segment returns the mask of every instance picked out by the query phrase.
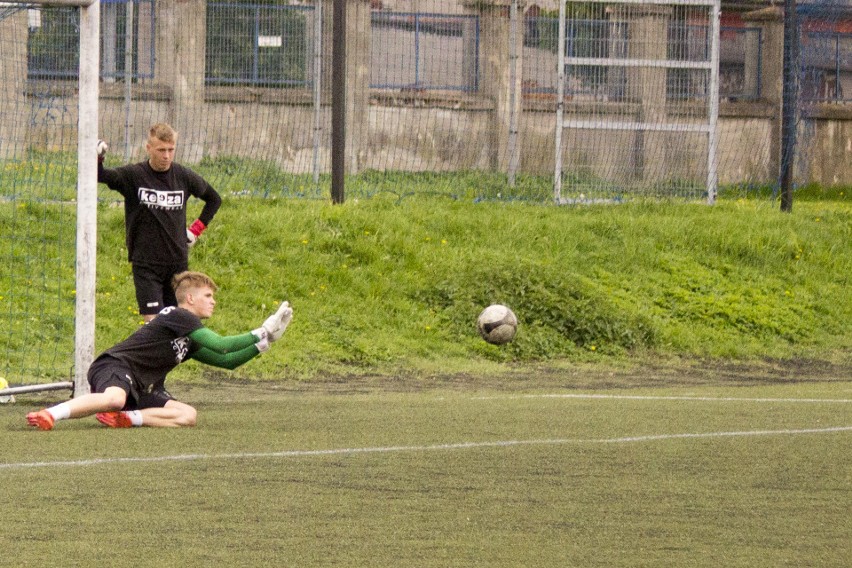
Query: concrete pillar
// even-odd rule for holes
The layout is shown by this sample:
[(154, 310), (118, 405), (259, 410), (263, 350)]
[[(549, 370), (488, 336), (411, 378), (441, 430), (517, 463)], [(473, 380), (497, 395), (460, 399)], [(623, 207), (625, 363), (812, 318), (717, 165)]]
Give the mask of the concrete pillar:
[[(153, 29), (147, 23), (153, 21), (155, 10), (148, 2), (141, 2), (137, 4), (138, 8), (136, 20), (138, 23), (135, 30), (136, 36), (136, 54), (138, 71), (140, 75), (145, 75), (150, 73), (154, 68), (154, 49), (153, 45), (154, 39), (152, 36)], [(153, 80), (142, 76), (138, 78), (138, 84), (144, 84)]]
[(760, 69), (760, 63), (761, 43), (762, 35), (759, 30), (750, 30), (744, 33), (744, 70), (743, 93), (748, 96), (757, 97), (762, 96), (762, 91), (760, 83), (761, 76)]
[(25, 89), (27, 82), (27, 52), (28, 22), (26, 9), (0, 20), (0, 48), (3, 52), (3, 56), (0, 60), (0, 96), (3, 102), (0, 106), (0, 159), (7, 160), (21, 159), (25, 155), (28, 136), (30, 109), (26, 99)]
[(161, 118), (172, 125), (179, 134), (178, 142), (177, 161), (191, 164), (198, 163), (203, 156), (206, 137), (206, 125), (201, 122), (206, 115), (204, 109), (206, 38), (206, 2), (202, 0), (156, 0), (156, 16), (158, 20), (155, 69), (155, 82), (169, 87), (172, 92), (169, 116)]
[[(672, 16), (672, 8), (668, 6), (652, 5), (631, 5), (614, 8), (612, 22), (625, 25), (628, 33), (627, 48), (627, 58), (662, 61), (668, 59), (667, 48), (668, 26)], [(625, 95), (627, 101), (638, 104), (636, 120), (643, 123), (660, 124), (667, 122), (666, 68), (662, 67), (631, 67), (626, 69)], [(654, 184), (667, 175), (669, 169), (666, 163), (666, 134), (658, 132), (648, 132), (639, 129), (635, 134), (633, 153), (633, 172), (635, 179), (646, 184)]]
[[(478, 15), (480, 19), (480, 73), (479, 93), (483, 96), (491, 99), (494, 103), (492, 134), (491, 138), (493, 151), (490, 165), (499, 171), (508, 173), (513, 164), (517, 164), (522, 144), (519, 133), (512, 133), (512, 117), (516, 117), (519, 123), (522, 107), (522, 58), (518, 57), (513, 82), (512, 80), (510, 40), (511, 36), (511, 25), (510, 16), (511, 0), (463, 0), (463, 4), (469, 13)], [(522, 15), (525, 2), (520, 1), (518, 5), (519, 16), (515, 38), (515, 52), (519, 57), (523, 49), (523, 34)], [(514, 144), (510, 144), (510, 137), (514, 134), (518, 135)]]
[(761, 31), (761, 56), (760, 65), (761, 69), (760, 86), (761, 99), (770, 103), (775, 110), (772, 120), (772, 134), (769, 138), (770, 148), (768, 172), (780, 172), (781, 157), (783, 85), (784, 63), (784, 17), (783, 10), (779, 7), (772, 7), (743, 14), (742, 19), (747, 25), (760, 27)]
[[(369, 91), (371, 68), (371, 50), (372, 40), (370, 10), (370, 0), (346, 0), (346, 79), (346, 127), (346, 171), (351, 174), (360, 171), (361, 164), (366, 163), (369, 144), (368, 136), (369, 124)], [(323, 14), (322, 81), (323, 101), (331, 101), (333, 56), (332, 51), (333, 11), (334, 0), (323, 0)], [(325, 130), (331, 136), (331, 127)]]
[(346, 123), (347, 169), (348, 173), (357, 173), (360, 169), (360, 165), (367, 161), (369, 119), (369, 92), (371, 69), (371, 50), (372, 46), (371, 11), (370, 0), (348, 0), (346, 30), (347, 38), (346, 61)]
[(117, 18), (119, 6), (117, 3), (102, 4), (102, 24), (101, 28), (102, 46), (102, 62), (101, 60), (102, 73), (106, 75), (103, 79), (104, 83), (114, 83), (117, 66)]

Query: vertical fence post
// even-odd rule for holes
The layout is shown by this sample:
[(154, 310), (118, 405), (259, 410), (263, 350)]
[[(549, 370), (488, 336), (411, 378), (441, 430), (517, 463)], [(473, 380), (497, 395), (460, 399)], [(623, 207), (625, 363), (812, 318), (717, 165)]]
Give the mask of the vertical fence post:
[(132, 152), (131, 147), (131, 130), (133, 125), (131, 119), (131, 112), (133, 69), (133, 59), (134, 53), (133, 46), (134, 30), (134, 1), (128, 0), (126, 4), (125, 54), (124, 67), (125, 94), (124, 97), (125, 108), (124, 149), (124, 157), (126, 162), (130, 161)]
[(345, 151), (346, 141), (345, 127), (346, 109), (346, 71), (345, 67), (346, 51), (346, 6), (347, 0), (334, 0), (333, 9), (333, 16), (332, 109), (332, 125), (331, 166), (332, 173), (331, 186), (331, 195), (333, 203), (339, 204), (344, 202)]
[(798, 62), (798, 44), (799, 38), (796, 14), (796, 0), (785, 0), (784, 21), (784, 51), (782, 99), (782, 136), (780, 188), (781, 196), (781, 212), (791, 212), (793, 203), (792, 184), (796, 136)]
[(313, 137), (313, 180), (316, 187), (319, 183), (319, 158), (322, 130), (322, 109), (321, 105), (322, 73), (322, 45), (323, 37), (322, 30), (323, 8), (322, 10), (323, 0), (315, 0), (315, 7), (313, 33), (313, 107), (314, 114)]

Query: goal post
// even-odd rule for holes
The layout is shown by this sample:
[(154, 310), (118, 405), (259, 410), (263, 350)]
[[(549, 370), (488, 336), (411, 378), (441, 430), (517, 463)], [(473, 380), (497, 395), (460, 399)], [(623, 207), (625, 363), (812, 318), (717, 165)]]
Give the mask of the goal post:
[(704, 197), (709, 204), (715, 201), (717, 188), (716, 155), (718, 144), (719, 48), (720, 0), (569, 0), (560, 3), (559, 19), (554, 187), (554, 198), (557, 203), (583, 202), (589, 199), (619, 200), (645, 197)]
[[(6, 97), (7, 112), (0, 117), (5, 123), (0, 132), (0, 158), (11, 173), (0, 176), (0, 201), (11, 224), (25, 232), (18, 243), (10, 243), (0, 256), (7, 273), (0, 288), (0, 299), (6, 293), (2, 317), (8, 318), (5, 372), (14, 380), (38, 383), (23, 387), (29, 392), (73, 387), (75, 396), (89, 392), (86, 374), (94, 356), (95, 334), (95, 298), (97, 223), (97, 164), (93, 156), (98, 136), (99, 44), (100, 3), (96, 0), (29, 0), (25, 2), (0, 2), (0, 26), (4, 26), (0, 48), (0, 89)], [(63, 102), (54, 106), (54, 100), (31, 87), (28, 75), (28, 30), (41, 7), (79, 8), (79, 49), (76, 124), (66, 124), (74, 114)], [(65, 178), (74, 169), (59, 163), (38, 167), (28, 162), (34, 136), (53, 141), (60, 151), (67, 147), (65, 128), (76, 129), (76, 186), (72, 196), (64, 190)], [(74, 281), (67, 283), (63, 242), (69, 201), (75, 204)], [(67, 323), (68, 309), (64, 307), (68, 301), (73, 302), (73, 374), (67, 371), (70, 361), (64, 347), (71, 328)], [(48, 229), (28, 227), (35, 216), (29, 211), (42, 211), (44, 218), (57, 218)], [(70, 375), (73, 381), (44, 382)]]
[(98, 137), (100, 1), (89, 2), (80, 6), (80, 39), (78, 135), (77, 161), (78, 165), (77, 198), (75, 336), (74, 380), (74, 395), (78, 396), (89, 393), (87, 371), (94, 358), (95, 340), (95, 295), (97, 244), (97, 163), (94, 155)]

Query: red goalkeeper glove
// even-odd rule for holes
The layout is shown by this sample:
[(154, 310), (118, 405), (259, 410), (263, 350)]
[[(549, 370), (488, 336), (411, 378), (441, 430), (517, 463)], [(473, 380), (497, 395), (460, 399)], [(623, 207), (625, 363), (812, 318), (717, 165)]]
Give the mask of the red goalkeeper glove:
[(194, 245), (198, 238), (206, 228), (206, 225), (202, 222), (200, 220), (196, 219), (187, 230), (187, 243), (190, 248)]

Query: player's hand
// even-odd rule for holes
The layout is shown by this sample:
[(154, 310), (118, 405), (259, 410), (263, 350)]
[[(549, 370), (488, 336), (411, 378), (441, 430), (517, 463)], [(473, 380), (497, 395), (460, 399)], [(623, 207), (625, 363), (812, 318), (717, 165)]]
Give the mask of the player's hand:
[(292, 319), (293, 311), (288, 301), (284, 301), (277, 311), (265, 321), (262, 327), (267, 333), (267, 339), (271, 342), (277, 341), (283, 334)]
[(190, 226), (187, 230), (187, 243), (190, 248), (195, 244), (198, 238), (206, 228), (206, 225), (197, 218)]
[(96, 148), (97, 154), (99, 161), (103, 161), (107, 152), (109, 148), (108, 144), (103, 140), (98, 139)]
[(255, 347), (258, 349), (259, 353), (263, 353), (267, 351), (268, 350), (270, 345), (268, 340), (269, 339), (265, 337), (256, 343), (255, 342)]
[(288, 301), (284, 301), (276, 314), (279, 315), (278, 326), (271, 332), (268, 338), (271, 343), (281, 338), (292, 319), (293, 314), (293, 310)]

